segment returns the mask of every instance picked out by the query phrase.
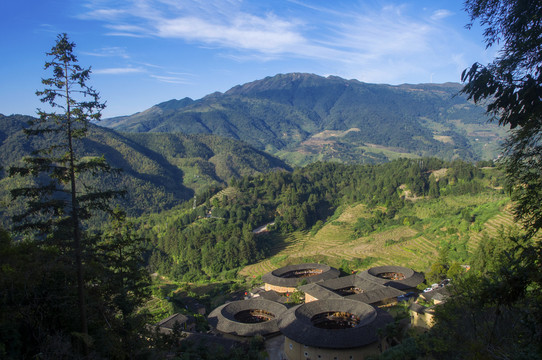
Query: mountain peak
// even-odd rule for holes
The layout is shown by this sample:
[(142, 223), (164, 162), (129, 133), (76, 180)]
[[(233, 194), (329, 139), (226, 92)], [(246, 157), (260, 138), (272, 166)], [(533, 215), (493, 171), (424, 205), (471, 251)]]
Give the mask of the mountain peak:
[[(118, 130), (140, 132), (176, 132), (213, 134), (243, 140), (259, 148), (274, 153), (282, 150), (291, 152), (294, 159), (304, 159), (309, 154), (315, 158), (359, 162), (376, 162), (399, 156), (439, 156), (446, 159), (457, 157), (467, 159), (478, 159), (481, 154), (487, 154), (485, 143), (492, 147), (501, 136), (486, 125), (487, 117), (484, 110), (468, 101), (465, 96), (457, 95), (462, 85), (451, 83), (442, 84), (394, 85), (364, 83), (357, 80), (348, 80), (332, 75), (325, 77), (308, 73), (286, 73), (268, 77), (233, 87), (224, 93), (214, 93), (202, 99), (191, 102), (189, 106), (175, 108), (179, 103), (173, 100), (154, 107), (155, 111), (121, 119), (111, 126)], [(387, 158), (386, 152), (394, 153)]]
[(252, 93), (257, 93), (271, 90), (284, 89), (290, 89), (298, 87), (304, 83), (310, 83), (313, 85), (319, 82), (325, 82), (326, 78), (315, 74), (305, 73), (288, 73), (284, 74), (278, 74), (274, 76), (270, 76), (260, 80), (256, 80), (242, 85), (238, 85), (225, 92), (226, 95), (242, 95)]
[(163, 102), (157, 105), (154, 105), (164, 110), (171, 110), (180, 109), (189, 105), (193, 103), (195, 101), (194, 100), (188, 97), (179, 100), (173, 99)]

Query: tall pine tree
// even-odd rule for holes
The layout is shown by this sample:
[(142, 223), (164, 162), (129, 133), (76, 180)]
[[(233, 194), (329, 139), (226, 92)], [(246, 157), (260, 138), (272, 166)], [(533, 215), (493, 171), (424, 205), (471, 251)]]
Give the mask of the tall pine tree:
[(24, 158), (21, 166), (10, 168), (10, 175), (28, 177), (27, 185), (12, 190), (11, 194), (14, 199), (21, 197), (25, 199), (27, 204), (25, 211), (14, 216), (14, 230), (31, 235), (44, 246), (55, 248), (60, 257), (75, 270), (76, 301), (79, 315), (80, 330), (84, 352), (88, 352), (88, 323), (86, 311), (85, 266), (84, 255), (90, 244), (85, 243), (85, 224), (97, 210), (108, 210), (111, 199), (121, 193), (119, 191), (96, 189), (83, 182), (82, 178), (112, 171), (103, 157), (84, 157), (78, 150), (78, 142), (86, 136), (91, 122), (99, 120), (105, 104), (100, 102), (99, 94), (91, 87), (87, 85), (91, 71), (80, 66), (74, 52), (75, 44), (70, 42), (66, 34), (60, 34), (48, 55), (49, 59), (45, 64), (45, 70), (52, 71), (52, 77), (41, 80), (45, 90), (35, 92), (42, 102), (48, 105), (47, 111), (38, 109), (39, 118), (32, 119), (24, 130), (27, 135), (32, 138), (36, 146), (31, 156)]

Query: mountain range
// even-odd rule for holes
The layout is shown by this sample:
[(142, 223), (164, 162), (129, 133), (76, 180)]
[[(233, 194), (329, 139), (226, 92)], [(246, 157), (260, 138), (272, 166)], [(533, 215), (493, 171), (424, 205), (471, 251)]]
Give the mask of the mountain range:
[[(469, 102), (460, 94), (461, 84), (380, 85), (317, 75), (293, 73), (282, 74), (234, 87), (224, 93), (213, 93), (199, 100), (185, 99), (166, 101), (134, 115), (107, 119), (90, 128), (89, 136), (79, 147), (82, 155), (103, 155), (112, 166), (124, 170), (120, 177), (99, 179), (103, 182), (112, 182), (129, 191), (126, 206), (132, 214), (154, 212), (173, 207), (212, 186), (221, 186), (234, 177), (264, 173), (276, 169), (290, 170), (292, 166), (327, 160), (352, 163), (377, 163), (400, 157), (436, 156), (445, 159), (481, 160), (494, 158), (498, 153), (498, 143), (503, 139), (504, 130), (489, 122), (483, 109)], [(30, 154), (37, 140), (27, 139), (22, 130), (30, 117), (20, 115), (0, 115), (0, 190), (0, 201), (7, 205), (9, 201), (8, 190), (14, 180), (6, 176), (8, 168)]]
[[(119, 175), (100, 177), (97, 181), (107, 187), (115, 186), (119, 189), (127, 189), (127, 196), (122, 205), (134, 215), (171, 208), (212, 186), (221, 186), (234, 177), (264, 173), (277, 169), (291, 170), (291, 168), (281, 160), (242, 142), (212, 135), (157, 134), (119, 133), (113, 130), (94, 125), (90, 127), (88, 136), (76, 147), (80, 156), (104, 156), (111, 166), (123, 170)], [(10, 202), (9, 189), (13, 187), (18, 180), (7, 176), (9, 167), (20, 163), (23, 157), (30, 155), (33, 149), (41, 147), (40, 140), (27, 138), (23, 131), (30, 117), (21, 115), (4, 116), (0, 113), (0, 201), (4, 206), (0, 207), (0, 215), (4, 212)]]
[(212, 134), (244, 141), (257, 148), (278, 156), (292, 164), (301, 165), (318, 160), (334, 160), (343, 162), (368, 163), (380, 162), (400, 157), (438, 156), (444, 159), (487, 160), (497, 156), (504, 131), (495, 124), (488, 123), (484, 109), (468, 101), (460, 92), (462, 85), (457, 83), (405, 85), (370, 84), (333, 76), (323, 77), (312, 74), (291, 73), (281, 74), (234, 87), (224, 93), (215, 92), (196, 101), (188, 98), (163, 102), (142, 112), (127, 116), (105, 119), (100, 125), (124, 132), (143, 132), (201, 134)]

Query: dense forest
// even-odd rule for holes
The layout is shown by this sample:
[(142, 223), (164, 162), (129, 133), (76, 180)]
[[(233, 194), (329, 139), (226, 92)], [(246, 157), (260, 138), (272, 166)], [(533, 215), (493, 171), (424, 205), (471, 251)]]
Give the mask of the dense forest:
[[(413, 202), (405, 196), (435, 198), (447, 195), (476, 195), (484, 192), (488, 185), (487, 176), (491, 177), (491, 186), (497, 186), (502, 179), (497, 174), (487, 175), (480, 167), (493, 164), (482, 162), (477, 165), (458, 160), (450, 163), (434, 158), (416, 160), (402, 159), (379, 165), (348, 165), (333, 163), (315, 163), (291, 172), (276, 171), (263, 176), (249, 176), (232, 180), (230, 187), (214, 196), (211, 192), (206, 199), (199, 199), (202, 205), (161, 215), (149, 215), (140, 219), (140, 234), (151, 241), (155, 248), (149, 260), (150, 268), (178, 280), (191, 281), (216, 277), (220, 273), (231, 271), (269, 255), (269, 245), (275, 233), (287, 234), (296, 231), (306, 231), (320, 227), (333, 215), (339, 206), (363, 203), (375, 212), (373, 217), (359, 218), (354, 230), (357, 237), (370, 233), (383, 226), (417, 221), (414, 217), (397, 216), (399, 211)], [(255, 236), (253, 229), (273, 222), (271, 234)], [(446, 168), (446, 175), (437, 180), (431, 173)]]
[[(154, 133), (142, 134), (129, 133), (122, 134), (89, 123), (88, 136), (81, 140), (77, 150), (86, 157), (101, 156), (114, 168), (123, 170), (98, 177), (87, 176), (85, 181), (88, 185), (103, 187), (111, 185), (126, 190), (125, 196), (114, 201), (130, 215), (135, 216), (145, 213), (157, 212), (174, 207), (213, 186), (222, 186), (235, 177), (262, 173), (275, 169), (289, 170), (290, 166), (278, 159), (239, 141), (208, 135), (158, 134)], [(21, 207), (14, 207), (9, 194), (9, 189), (19, 186), (20, 180), (8, 176), (8, 168), (22, 164), (22, 158), (30, 156), (34, 150), (47, 146), (47, 140), (27, 137), (23, 131), (34, 117), (17, 115), (5, 116), (0, 114), (0, 150), (3, 155), (0, 159), (0, 201), (5, 205), (0, 210), (0, 224), (8, 228), (10, 223), (9, 217)]]

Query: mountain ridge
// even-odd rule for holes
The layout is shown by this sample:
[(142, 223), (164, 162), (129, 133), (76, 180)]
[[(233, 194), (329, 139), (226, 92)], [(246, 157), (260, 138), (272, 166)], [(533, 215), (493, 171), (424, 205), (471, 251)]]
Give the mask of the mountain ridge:
[[(374, 161), (375, 153), (367, 143), (390, 149), (392, 153), (406, 153), (415, 156), (438, 156), (445, 159), (462, 158), (466, 160), (488, 159), (496, 156), (498, 143), (503, 137), (503, 131), (493, 124), (487, 124), (489, 119), (484, 110), (470, 102), (460, 94), (461, 84), (455, 83), (433, 84), (409, 84), (393, 85), (364, 83), (357, 80), (348, 80), (335, 76), (324, 77), (305, 73), (291, 73), (277, 75), (235, 86), (223, 93), (214, 93), (197, 100), (187, 98), (180, 100), (170, 100), (156, 105), (142, 112), (129, 116), (104, 120), (104, 126), (127, 132), (162, 132), (209, 133), (245, 141), (254, 146), (286, 159), (305, 154), (310, 158), (308, 162), (316, 160), (336, 160), (346, 162), (369, 162), (391, 160), (394, 154), (389, 154)], [(345, 138), (327, 142), (329, 146), (311, 150), (304, 149), (303, 142), (318, 136), (324, 131), (347, 131), (351, 129), (360, 129)]]
[[(133, 215), (149, 212), (154, 212), (171, 208), (192, 197), (199, 192), (203, 192), (211, 186), (223, 186), (234, 177), (264, 173), (275, 170), (292, 170), (289, 166), (282, 161), (249, 145), (242, 142), (213, 135), (201, 135), (142, 133), (122, 133), (95, 125), (90, 125), (88, 136), (79, 143), (77, 150), (81, 156), (104, 156), (111, 166), (123, 170), (119, 176), (105, 176), (98, 180), (98, 186), (113, 184), (128, 191), (124, 204)], [(19, 163), (24, 156), (30, 155), (33, 148), (39, 147), (42, 140), (35, 138), (28, 138), (23, 132), (23, 128), (31, 117), (20, 115), (7, 116), (0, 114), (0, 151), (4, 154), (0, 159), (0, 203), (9, 204), (9, 190), (16, 180), (7, 176), (7, 169)]]

